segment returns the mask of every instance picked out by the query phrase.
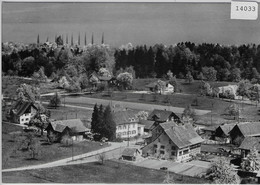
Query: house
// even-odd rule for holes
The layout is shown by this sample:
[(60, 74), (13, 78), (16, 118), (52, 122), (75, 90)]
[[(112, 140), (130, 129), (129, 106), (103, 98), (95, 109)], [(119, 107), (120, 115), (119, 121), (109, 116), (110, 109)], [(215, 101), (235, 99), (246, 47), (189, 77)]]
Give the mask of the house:
[(122, 153), (122, 159), (125, 160), (134, 161), (139, 157), (141, 157), (141, 152), (136, 148), (125, 148)]
[(254, 137), (245, 137), (240, 146), (239, 147), (240, 151), (241, 149), (241, 157), (243, 157), (243, 158), (247, 156), (251, 150), (252, 151), (255, 148), (259, 153), (260, 151), (260, 138)]
[(178, 123), (180, 123), (180, 119), (175, 113), (171, 111), (163, 110), (154, 109), (149, 115), (147, 119), (148, 120), (158, 122), (156, 123), (161, 123), (170, 121), (174, 121)]
[(215, 136), (216, 128), (218, 127), (214, 126), (209, 126), (201, 128), (200, 128), (199, 132), (200, 136), (206, 139), (213, 139)]
[(140, 124), (138, 118), (135, 117), (135, 112), (131, 110), (124, 110), (120, 111), (114, 112), (114, 119), (117, 126), (116, 127), (116, 137), (119, 138), (124, 138), (122, 139), (131, 138), (137, 136), (142, 136), (144, 133), (144, 125)]
[(174, 86), (167, 82), (161, 80), (157, 80), (159, 81), (152, 82), (146, 85), (145, 87), (149, 89), (152, 92), (163, 94), (170, 94), (174, 93)]
[(148, 134), (149, 133), (151, 132), (153, 124), (155, 123), (155, 121), (147, 120), (141, 120), (138, 122), (142, 125), (144, 125), (144, 132)]
[(215, 140), (221, 141), (225, 141), (226, 143), (230, 143), (230, 137), (229, 132), (233, 129), (236, 124), (235, 123), (232, 123), (228, 124), (220, 125), (220, 126), (216, 128), (215, 135)]
[(215, 88), (214, 89), (215, 93), (216, 92), (217, 97), (230, 98), (234, 99), (238, 99), (241, 97), (237, 96), (237, 93), (238, 85), (226, 85), (228, 86), (223, 86)]
[(37, 111), (38, 111), (36, 106), (31, 102), (30, 101), (18, 100), (11, 109), (10, 112), (10, 120), (16, 123), (18, 123), (22, 125), (27, 124), (29, 123), (32, 118), (36, 115)]
[(112, 79), (112, 76), (110, 75), (104, 75), (102, 76), (97, 73), (95, 71), (89, 75), (89, 82), (94, 86), (92, 87), (97, 87), (97, 84), (104, 83), (106, 84), (107, 83)]
[(158, 158), (177, 161), (185, 161), (190, 160), (192, 156), (200, 153), (201, 144), (203, 140), (196, 132), (193, 127), (189, 124), (181, 125), (177, 125), (175, 122), (171, 121), (169, 122), (162, 123), (156, 128), (156, 132), (152, 132), (155, 136), (153, 141), (142, 148), (142, 152), (143, 156), (152, 156)]
[(252, 137), (260, 137), (260, 122), (245, 122), (238, 124), (234, 126), (234, 127), (230, 132), (231, 143), (238, 145), (240, 145), (244, 138), (247, 137), (251, 136)]
[(51, 139), (54, 142), (59, 142), (65, 137), (69, 137), (73, 140), (78, 141), (82, 141), (83, 139), (83, 135), (87, 132), (89, 132), (89, 129), (86, 128), (83, 123), (80, 119), (72, 119), (68, 120), (65, 120), (51, 121), (45, 130), (47, 131), (47, 137)]

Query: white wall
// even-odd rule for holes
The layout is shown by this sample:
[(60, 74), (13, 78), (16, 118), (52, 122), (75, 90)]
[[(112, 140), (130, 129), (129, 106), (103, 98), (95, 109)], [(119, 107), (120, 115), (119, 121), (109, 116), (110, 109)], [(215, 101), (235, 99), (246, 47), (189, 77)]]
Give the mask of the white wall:
[(29, 123), (29, 122), (31, 118), (31, 113), (28, 113), (21, 115), (19, 121), (20, 124), (24, 125), (25, 123)]
[[(142, 125), (140, 125), (136, 122), (134, 122), (130, 123), (132, 122), (120, 125), (117, 125), (116, 130), (116, 136), (119, 137), (119, 134), (121, 138), (135, 137), (136, 136), (139, 134), (142, 135), (144, 134), (144, 126)], [(128, 133), (129, 131), (129, 135)]]

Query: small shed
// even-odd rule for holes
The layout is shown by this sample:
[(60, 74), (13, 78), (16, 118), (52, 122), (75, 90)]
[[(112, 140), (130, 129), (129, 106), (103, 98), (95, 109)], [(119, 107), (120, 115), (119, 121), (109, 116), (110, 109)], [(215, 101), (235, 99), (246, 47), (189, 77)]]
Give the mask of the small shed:
[(125, 160), (131, 161), (135, 161), (137, 157), (141, 156), (141, 155), (140, 151), (136, 148), (128, 148), (124, 149), (124, 150), (122, 154), (122, 159)]

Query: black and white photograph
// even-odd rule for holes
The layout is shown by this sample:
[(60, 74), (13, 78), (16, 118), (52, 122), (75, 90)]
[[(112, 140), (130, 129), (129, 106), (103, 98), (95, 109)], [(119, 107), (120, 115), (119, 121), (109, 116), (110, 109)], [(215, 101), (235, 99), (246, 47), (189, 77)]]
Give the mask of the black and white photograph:
[(2, 183), (16, 183), (109, 184), (260, 184), (260, 23), (258, 15), (260, 1), (236, 0), (193, 1), (189, 0), (157, 1), (47, 1), (7, 1), (1, 1), (1, 100), (1, 120), (2, 166), (1, 171)]

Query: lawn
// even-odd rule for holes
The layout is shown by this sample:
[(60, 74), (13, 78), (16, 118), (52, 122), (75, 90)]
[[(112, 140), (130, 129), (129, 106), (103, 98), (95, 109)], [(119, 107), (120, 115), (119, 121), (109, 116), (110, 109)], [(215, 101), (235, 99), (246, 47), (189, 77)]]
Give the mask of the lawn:
[[(154, 183), (159, 184), (163, 183), (166, 175), (166, 171), (148, 169), (140, 167), (113, 161), (105, 161), (104, 165), (100, 165), (99, 163), (89, 163), (85, 164), (64, 166), (52, 168), (44, 169), (31, 170), (16, 172), (7, 172), (3, 173), (3, 182), (6, 183), (36, 183), (34, 182), (41, 183), (147, 183)], [(209, 181), (204, 179), (179, 175), (178, 174), (170, 173), (173, 178), (175, 183), (180, 184), (201, 184), (210, 183)]]
[[(58, 160), (72, 156), (72, 146), (64, 146), (63, 144), (57, 143), (50, 145), (46, 144), (46, 136), (40, 137), (36, 134), (35, 137), (39, 142), (39, 155), (36, 160), (30, 159), (30, 155), (29, 151), (23, 149), (25, 145), (21, 143), (25, 140), (25, 134), (20, 127), (11, 124), (3, 123), (2, 126), (2, 165), (3, 169), (33, 165), (45, 163), (53, 161)], [(103, 147), (105, 147), (108, 145), (100, 146), (100, 143), (96, 142), (86, 141), (74, 143), (73, 148), (73, 155), (77, 155), (97, 150)], [(14, 137), (9, 133), (13, 132), (17, 132), (18, 130), (21, 133)]]

